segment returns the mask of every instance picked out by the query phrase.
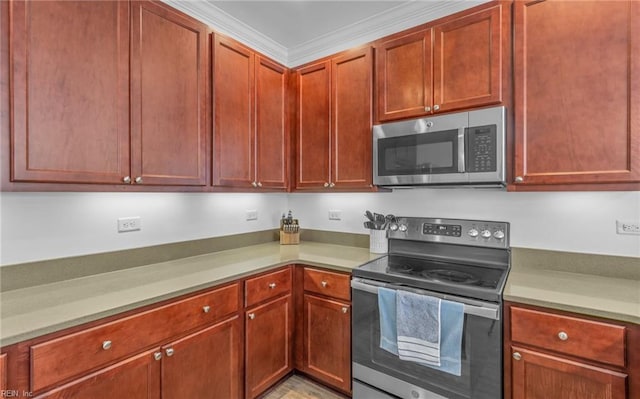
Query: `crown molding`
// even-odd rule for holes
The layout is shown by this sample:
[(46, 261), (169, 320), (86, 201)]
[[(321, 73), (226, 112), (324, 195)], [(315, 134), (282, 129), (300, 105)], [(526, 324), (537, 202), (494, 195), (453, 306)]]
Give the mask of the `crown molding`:
[(287, 48), (210, 3), (205, 1), (161, 0), (165, 3), (205, 23), (217, 31), (233, 38), (255, 50), (264, 54), (288, 67), (293, 67), (354, 47), (376, 40), (383, 37), (409, 28), (414, 27), (486, 2), (490, 0), (465, 0), (439, 1), (425, 0), (402, 3), (391, 9), (356, 22), (350, 25), (291, 48)]

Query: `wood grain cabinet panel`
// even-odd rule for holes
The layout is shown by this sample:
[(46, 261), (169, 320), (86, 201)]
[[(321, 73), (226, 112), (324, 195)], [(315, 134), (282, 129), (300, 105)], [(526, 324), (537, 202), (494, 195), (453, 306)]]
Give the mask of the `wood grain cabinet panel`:
[(6, 353), (0, 355), (0, 392), (7, 390), (7, 354)]
[(351, 300), (351, 292), (350, 283), (351, 279), (349, 274), (339, 273), (323, 270), (304, 267), (304, 290), (322, 295), (349, 301)]
[(574, 2), (552, 1), (519, 1), (514, 4), (515, 70), (515, 186), (540, 185), (565, 184), (591, 184), (590, 188), (596, 188), (598, 183), (619, 183), (640, 182), (640, 2), (628, 0), (613, 2), (589, 1)]
[(269, 188), (286, 189), (288, 181), (286, 172), (288, 164), (287, 90), (288, 72), (286, 68), (257, 54), (248, 48), (233, 40), (219, 35), (214, 35), (214, 61), (213, 65), (214, 85), (214, 112), (215, 118), (214, 141), (214, 186), (249, 188)]
[(11, 142), (11, 180), (23, 182), (110, 183), (122, 183), (122, 179), (130, 174), (129, 143), (129, 8), (128, 2), (46, 1), (11, 1), (9, 5), (10, 30)]
[(292, 272), (290, 266), (285, 269), (249, 279), (245, 281), (245, 298), (246, 306), (252, 306), (261, 302), (278, 296), (290, 292), (292, 287)]

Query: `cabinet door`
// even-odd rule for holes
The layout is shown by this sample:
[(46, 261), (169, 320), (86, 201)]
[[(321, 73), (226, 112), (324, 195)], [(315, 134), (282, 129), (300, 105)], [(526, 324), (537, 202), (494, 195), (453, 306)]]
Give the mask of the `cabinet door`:
[(370, 187), (372, 183), (372, 52), (370, 47), (366, 47), (333, 59), (331, 68), (332, 76), (332, 113), (331, 156), (332, 161), (330, 187)]
[(290, 294), (273, 301), (251, 309), (246, 312), (245, 354), (246, 358), (245, 366), (246, 372), (246, 398), (254, 398), (291, 371), (292, 365), (292, 298)]
[(11, 180), (16, 181), (88, 183), (121, 183), (129, 173), (129, 7), (127, 2), (47, 1), (14, 1), (9, 3), (10, 12), (11, 122), (11, 143), (12, 157)]
[(626, 375), (616, 372), (564, 359), (563, 358), (536, 352), (513, 346), (512, 351), (512, 356), (517, 356), (518, 360), (512, 360), (512, 398), (517, 399), (560, 398), (601, 399), (626, 399)]
[(95, 399), (126, 398), (131, 399), (160, 399), (160, 360), (156, 360), (154, 354), (161, 354), (157, 349), (134, 356), (114, 365), (93, 373), (38, 396), (36, 398), (59, 399), (84, 399), (88, 398)]
[(376, 46), (377, 121), (382, 121), (424, 115), (431, 112), (432, 100), (432, 31), (429, 29), (386, 41)]
[(443, 111), (499, 103), (502, 97), (502, 27), (503, 19), (510, 17), (508, 12), (502, 13), (503, 9), (510, 11), (507, 5), (493, 3), (493, 7), (435, 26), (433, 30), (434, 34), (434, 110)]
[(6, 353), (1, 355), (0, 356), (0, 392), (1, 392), (7, 389), (7, 357)]
[(351, 333), (350, 304), (305, 294), (304, 299), (304, 366), (307, 373), (334, 387), (347, 392), (351, 390)]
[(214, 153), (213, 184), (219, 186), (239, 187), (250, 188), (255, 180), (253, 117), (252, 113), (254, 70), (254, 55), (249, 49), (230, 39), (215, 34), (213, 55), (214, 59), (214, 116), (215, 120), (214, 137)]
[(287, 68), (256, 55), (255, 91), (256, 157), (256, 180), (259, 187), (286, 188), (288, 181), (287, 176), (289, 152), (289, 139), (287, 122), (288, 112), (287, 82), (288, 78)]
[(163, 347), (162, 376), (162, 397), (166, 399), (181, 398), (240, 398), (242, 393), (241, 374), (241, 353), (242, 347), (240, 329), (241, 318), (237, 316), (230, 319), (169, 344)]
[(297, 71), (297, 148), (296, 189), (328, 187), (330, 178), (329, 174), (330, 162), (330, 62), (324, 62), (301, 69)]
[(570, 2), (556, 1), (524, 1), (514, 3), (515, 31), (515, 165), (516, 184), (613, 183), (640, 181), (640, 3), (636, 1), (619, 1), (613, 2), (591, 1)]
[(137, 1), (131, 3), (132, 9), (131, 114), (132, 177), (135, 183), (171, 185), (206, 185), (206, 61), (206, 47), (207, 37), (206, 26), (195, 20), (182, 15), (159, 3)]

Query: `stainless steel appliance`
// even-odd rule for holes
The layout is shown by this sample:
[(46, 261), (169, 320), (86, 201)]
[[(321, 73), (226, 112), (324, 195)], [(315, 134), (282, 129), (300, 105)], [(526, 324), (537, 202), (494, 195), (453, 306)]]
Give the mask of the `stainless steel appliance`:
[[(351, 284), (353, 305), (352, 324), (353, 399), (393, 398), (424, 399), (498, 399), (502, 397), (502, 292), (510, 266), (509, 223), (469, 220), (401, 217), (389, 227), (389, 255), (368, 263), (354, 270)], [(415, 292), (463, 304), (464, 312), (459, 376), (409, 361), (402, 360), (397, 356), (380, 348), (380, 321), (377, 295), (380, 287)]]
[(505, 108), (501, 106), (478, 110), (376, 125), (373, 128), (373, 184), (384, 186), (442, 185), (468, 185), (484, 187), (505, 186)]

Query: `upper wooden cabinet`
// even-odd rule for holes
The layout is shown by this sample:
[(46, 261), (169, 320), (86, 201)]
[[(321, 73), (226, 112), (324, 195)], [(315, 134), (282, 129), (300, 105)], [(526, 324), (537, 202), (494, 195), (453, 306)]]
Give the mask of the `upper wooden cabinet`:
[(205, 122), (206, 26), (159, 3), (108, 1), (103, 2), (69, 1), (18, 1), (9, 3), (10, 32), (11, 138), (11, 180), (23, 182), (102, 183), (111, 184), (206, 185), (206, 126)]
[(574, 2), (552, 1), (515, 2), (515, 185), (512, 189), (525, 189), (530, 185), (548, 190), (559, 184), (580, 184), (589, 189), (598, 189), (597, 183), (636, 183), (633, 187), (640, 188), (640, 138), (640, 2), (630, 0), (613, 2), (589, 1)]
[(436, 25), (408, 33), (394, 35), (375, 44), (376, 60), (376, 86), (377, 120), (382, 121), (421, 116), (435, 113), (499, 103), (503, 101), (504, 77), (503, 71), (505, 62), (508, 58), (510, 27), (510, 2), (493, 2), (457, 14), (444, 20)]
[(372, 143), (371, 131), (372, 125), (372, 52), (370, 47), (364, 47), (341, 54), (329, 60), (302, 68), (296, 71), (297, 112), (296, 189), (370, 188), (372, 183), (371, 161)]
[(276, 188), (283, 189), (287, 187), (288, 143), (287, 114), (287, 89), (288, 71), (285, 67), (260, 56), (244, 46), (230, 39), (215, 34), (213, 42), (214, 110), (215, 125), (214, 130), (214, 153), (213, 182), (214, 186), (249, 188)]

